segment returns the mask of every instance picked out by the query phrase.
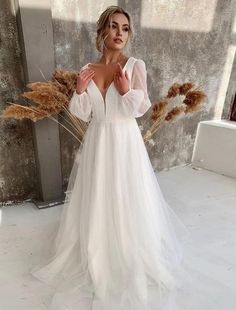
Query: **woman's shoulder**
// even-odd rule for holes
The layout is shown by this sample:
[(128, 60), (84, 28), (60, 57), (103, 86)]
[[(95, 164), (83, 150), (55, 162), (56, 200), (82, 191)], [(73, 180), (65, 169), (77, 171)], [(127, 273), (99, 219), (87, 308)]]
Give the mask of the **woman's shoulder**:
[(134, 58), (135, 62), (134, 60), (134, 67), (139, 68), (146, 69), (146, 64), (143, 58)]
[(87, 68), (88, 68), (88, 67), (90, 63), (88, 63), (84, 65), (80, 68), (79, 72), (80, 71), (81, 72), (83, 70)]
[(143, 58), (133, 57), (135, 56), (130, 56), (130, 58), (132, 58), (134, 64), (141, 65), (141, 66), (145, 66), (145, 62)]

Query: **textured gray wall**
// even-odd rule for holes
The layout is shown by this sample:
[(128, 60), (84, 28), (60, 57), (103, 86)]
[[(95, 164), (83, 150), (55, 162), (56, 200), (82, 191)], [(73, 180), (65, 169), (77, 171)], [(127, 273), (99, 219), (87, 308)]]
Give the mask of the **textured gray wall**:
[[(5, 120), (0, 118), (0, 201), (20, 200), (37, 197), (37, 188), (35, 172), (34, 148), (33, 147), (31, 121), (20, 121), (12, 119)], [(13, 102), (18, 98), (18, 94), (23, 91), (24, 82), (24, 78), (21, 59), (21, 53), (18, 40), (16, 21), (13, 8), (9, 0), (1, 0), (0, 5), (0, 110), (4, 109), (7, 101)]]
[[(227, 118), (232, 94), (235, 90), (235, 74), (236, 66), (232, 67), (229, 60), (229, 49), (233, 50), (236, 45), (236, 33), (232, 29), (235, 16), (236, 0), (193, 0), (185, 1), (181, 0), (129, 1), (105, 1), (97, 2), (93, 0), (52, 0), (52, 8), (54, 39), (55, 59), (57, 68), (78, 69), (86, 63), (95, 61), (100, 55), (95, 49), (96, 22), (100, 14), (108, 5), (115, 4), (121, 5), (130, 12), (133, 18), (135, 37), (131, 45), (126, 51), (127, 55), (144, 59), (147, 66), (149, 95), (152, 102), (159, 100), (166, 92), (170, 85), (176, 82), (182, 83), (194, 79), (207, 93), (208, 99), (203, 110), (187, 117), (178, 119), (175, 123), (164, 125), (154, 138), (156, 143), (153, 147), (147, 146), (154, 169), (158, 171), (190, 162), (198, 123), (203, 120), (216, 118), (216, 111), (223, 111), (223, 118)], [(0, 183), (4, 191), (1, 196), (0, 200), (10, 197), (13, 192), (15, 197), (27, 197), (37, 192), (34, 181), (35, 167), (30, 122), (13, 121), (1, 121), (0, 164)], [(7, 99), (14, 99), (22, 88), (23, 80), (15, 20), (8, 5), (8, 0), (3, 0), (1, 4), (1, 65), (1, 107)], [(63, 180), (65, 189), (78, 144), (70, 135), (60, 128)], [(137, 119), (140, 125), (145, 121), (145, 116), (141, 119)], [(227, 95), (226, 92), (228, 83), (227, 78), (231, 78)]]

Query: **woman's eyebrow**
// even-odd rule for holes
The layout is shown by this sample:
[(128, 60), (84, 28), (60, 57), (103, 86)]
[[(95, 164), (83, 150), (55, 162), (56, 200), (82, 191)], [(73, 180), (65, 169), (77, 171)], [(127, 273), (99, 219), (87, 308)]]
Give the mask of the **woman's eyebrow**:
[[(119, 24), (117, 22), (113, 21), (111, 22), (117, 24)], [(123, 24), (123, 26), (130, 26), (127, 24)]]

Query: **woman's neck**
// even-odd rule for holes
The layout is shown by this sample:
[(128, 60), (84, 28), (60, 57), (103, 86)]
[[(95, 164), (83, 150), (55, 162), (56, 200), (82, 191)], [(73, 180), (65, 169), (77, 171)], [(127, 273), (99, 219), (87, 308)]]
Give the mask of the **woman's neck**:
[(127, 57), (120, 52), (118, 53), (104, 53), (98, 62), (98, 63), (105, 64), (110, 64), (114, 63), (114, 64), (118, 62), (122, 62), (123, 60), (127, 58)]

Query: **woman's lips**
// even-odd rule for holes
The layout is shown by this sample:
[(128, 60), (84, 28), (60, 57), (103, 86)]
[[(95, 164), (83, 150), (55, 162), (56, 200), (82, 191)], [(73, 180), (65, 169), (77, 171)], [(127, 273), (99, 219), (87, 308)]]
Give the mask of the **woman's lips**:
[(120, 44), (122, 43), (122, 40), (120, 39), (114, 39), (114, 42)]

